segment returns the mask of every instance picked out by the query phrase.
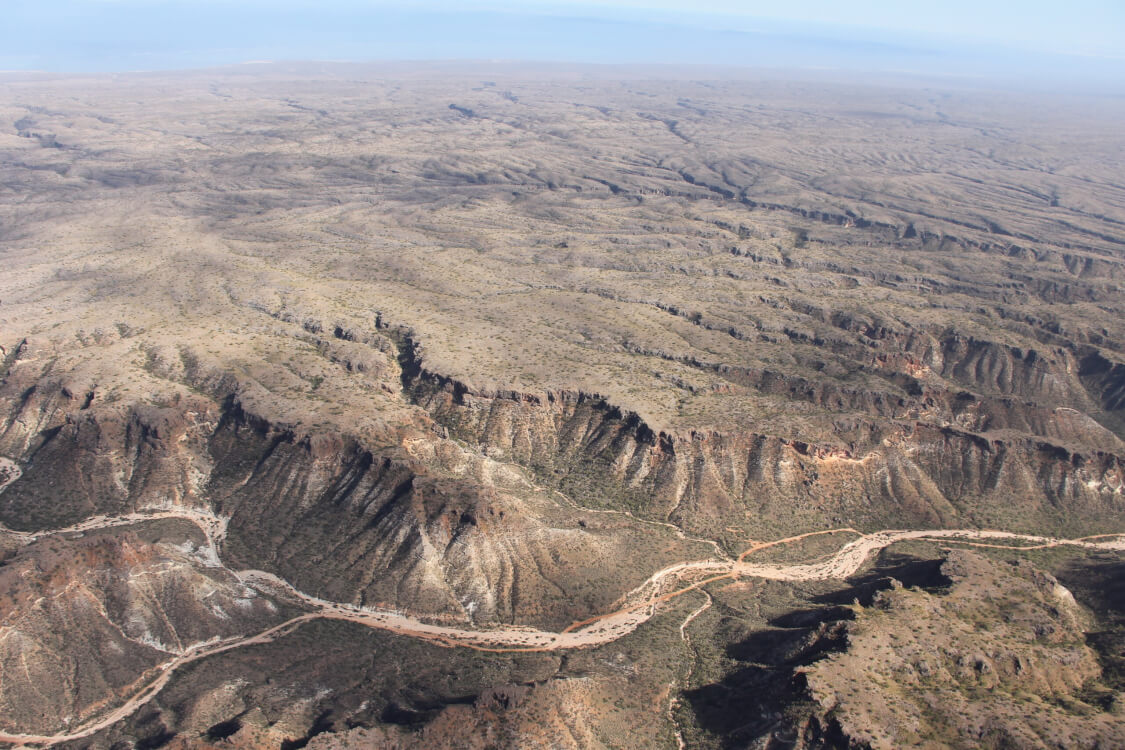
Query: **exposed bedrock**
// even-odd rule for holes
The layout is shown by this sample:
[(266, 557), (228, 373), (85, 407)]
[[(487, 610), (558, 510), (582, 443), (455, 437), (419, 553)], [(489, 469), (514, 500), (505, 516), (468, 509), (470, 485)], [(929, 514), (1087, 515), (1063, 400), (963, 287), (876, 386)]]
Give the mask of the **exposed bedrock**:
[[(491, 456), (531, 467), (541, 479), (594, 506), (629, 507), (655, 518), (668, 519), (699, 533), (714, 533), (731, 524), (778, 529), (839, 523), (898, 524), (1006, 523), (1017, 527), (1125, 518), (1125, 475), (1119, 454), (1102, 450), (1075, 451), (1034, 435), (1016, 434), (994, 439), (950, 426), (855, 419), (841, 420), (837, 434), (849, 441), (822, 445), (758, 433), (691, 432), (684, 434), (655, 433), (639, 416), (618, 410), (598, 395), (566, 390), (540, 393), (474, 392), (459, 382), (421, 372), (412, 385), (413, 397), (456, 437), (477, 444)], [(1077, 414), (1057, 432), (1086, 430), (1102, 439), (1105, 429)], [(1023, 415), (1025, 421), (1052, 421), (1033, 409)]]
[[(264, 414), (248, 404), (233, 376), (183, 373), (194, 389), (152, 405), (105, 400), (95, 386), (54, 379), (31, 367), (12, 370), (0, 391), (0, 452), (20, 462), (24, 476), (0, 494), (0, 522), (19, 530), (57, 529), (93, 515), (175, 506), (208, 508), (230, 519), (223, 555), (233, 567), (266, 569), (323, 598), (480, 620), (562, 624), (603, 609), (665, 562), (714, 551), (682, 540), (643, 541), (631, 519), (573, 509), (553, 489), (588, 507), (624, 510), (738, 547), (743, 540), (829, 527), (990, 526), (1041, 533), (1104, 532), (1125, 524), (1125, 478), (1120, 437), (1070, 404), (1097, 403), (1100, 417), (1120, 412), (1121, 366), (1093, 352), (1078, 361), (1066, 350), (1043, 355), (955, 337), (902, 349), (917, 367), (956, 374), (976, 389), (956, 392), (920, 371), (912, 410), (884, 417), (862, 396), (832, 390), (846, 412), (825, 417), (826, 438), (770, 434), (755, 429), (663, 432), (598, 395), (575, 390), (483, 391), (427, 369), (408, 335), (391, 332), (398, 342), (404, 400), (397, 402), (412, 421), (366, 437), (285, 420), (283, 408)], [(394, 363), (386, 358), (379, 366), (393, 379)]]
[(244, 586), (229, 573), (216, 565), (208, 550), (195, 546), (201, 541), (186, 528), (167, 527), (161, 531), (145, 528), (146, 535), (163, 541), (146, 540), (131, 531), (74, 538), (49, 537), (20, 549), (0, 567), (0, 665), (4, 688), (0, 693), (0, 731), (60, 731), (97, 715), (137, 691), (145, 675), (151, 680), (159, 664), (201, 642), (263, 628), (282, 621), (285, 615), (273, 602)]
[[(722, 316), (694, 312), (656, 301), (646, 302), (711, 332), (721, 333), (748, 344), (749, 361), (718, 361), (701, 355), (642, 345), (627, 339), (620, 345), (630, 353), (672, 361), (716, 375), (729, 383), (733, 391), (744, 389), (769, 397), (805, 403), (830, 412), (879, 419), (946, 421), (976, 432), (1009, 429), (1098, 449), (1125, 450), (1125, 364), (1114, 361), (1121, 344), (1092, 331), (1067, 329), (1057, 323), (1030, 316), (1008, 326), (1018, 329), (1022, 346), (963, 333), (951, 327), (915, 327), (905, 322), (852, 311), (839, 311), (790, 297), (760, 296), (754, 301), (761, 306), (800, 315), (807, 324), (778, 326), (751, 318), (746, 326), (731, 309)], [(1075, 432), (1072, 418), (1061, 430), (1053, 423), (1061, 407), (1088, 415), (1082, 428)], [(425, 369), (407, 335), (405, 350), (415, 375)], [(583, 290), (621, 302), (639, 302), (595, 289)]]
[[(514, 621), (560, 626), (600, 611), (663, 564), (682, 557), (704, 555), (707, 548), (674, 539), (655, 540), (624, 520), (610, 521), (561, 506), (530, 486), (520, 471), (468, 452), (432, 433), (417, 433), (408, 441), (421, 460), (390, 436), (382, 447), (368, 447), (348, 435), (302, 429), (248, 413), (233, 394), (220, 405), (204, 400), (165, 407), (103, 405), (90, 409), (47, 395), (26, 399), (9, 424), (3, 449), (22, 463), (24, 475), (0, 495), (0, 522), (19, 530), (59, 528), (92, 516), (174, 506), (208, 508), (230, 519), (222, 559), (234, 568), (257, 568), (276, 573), (307, 593), (330, 599), (482, 621)], [(28, 439), (21, 424), (48, 424)]]
[(1099, 352), (1095, 351), (1084, 357), (1080, 363), (1079, 375), (1093, 397), (1096, 403), (1102, 410), (1101, 420), (1119, 435), (1125, 435), (1125, 364), (1109, 360)]
[(603, 533), (533, 493), (519, 474), (485, 459), (467, 460), (453, 445), (435, 438), (428, 451), (429, 466), (393, 448), (375, 452), (346, 437), (302, 434), (278, 429), (233, 409), (210, 442), (216, 467), (207, 490), (219, 513), (232, 516), (225, 554), (235, 565), (271, 569), (305, 591), (325, 598), (492, 620), (566, 623), (610, 603), (627, 583), (589, 585), (616, 559), (620, 570), (634, 568), (641, 579), (648, 565), (658, 565), (654, 550), (629, 548), (633, 537), (627, 532)]
[(26, 390), (0, 427), (0, 452), (22, 460), (23, 478), (4, 493), (0, 521), (14, 529), (31, 530), (69, 525), (95, 513), (120, 514), (147, 507), (203, 505), (202, 490), (212, 467), (206, 444), (219, 418), (219, 408), (204, 397), (162, 406), (142, 404), (89, 406), (87, 395), (74, 395), (65, 386), (48, 381)]

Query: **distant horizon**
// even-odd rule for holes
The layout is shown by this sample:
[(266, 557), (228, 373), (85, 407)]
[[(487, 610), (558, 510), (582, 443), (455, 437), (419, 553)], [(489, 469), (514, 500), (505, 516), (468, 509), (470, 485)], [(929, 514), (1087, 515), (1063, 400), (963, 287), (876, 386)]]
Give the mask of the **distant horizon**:
[(1104, 81), (1034, 80), (996, 75), (846, 68), (692, 63), (644, 63), (626, 62), (598, 63), (557, 60), (460, 58), (456, 59), (388, 59), (384, 60), (266, 59), (193, 66), (124, 70), (85, 70), (0, 69), (0, 84), (20, 81), (82, 79), (154, 78), (184, 76), (286, 76), (296, 80), (364, 73), (423, 80), (495, 78), (499, 80), (622, 80), (637, 79), (679, 81), (787, 81), (816, 84), (846, 84), (864, 87), (921, 88), (1038, 95), (1065, 95), (1125, 98), (1125, 80), (1118, 87)]
[[(568, 64), (706, 66), (761, 69), (768, 68), (985, 79), (1038, 87), (1125, 90), (1125, 58), (1051, 50), (1037, 51), (987, 39), (951, 36), (940, 24), (933, 32), (834, 23), (832, 13), (806, 20), (716, 12), (732, 2), (706, 0), (692, 13), (673, 0), (618, 0), (596, 4), (543, 1), (518, 10), (501, 1), (466, 9), (446, 9), (436, 0), (420, 8), (337, 0), (314, 8), (304, 0), (288, 0), (265, 7), (257, 0), (238, 2), (211, 0), (188, 6), (180, 0), (60, 0), (49, 15), (42, 4), (17, 3), (0, 30), (0, 71), (75, 74), (191, 70), (267, 61), (271, 62), (324, 61), (366, 63), (496, 60)], [(818, 3), (804, 0), (793, 7), (807, 11)], [(639, 9), (640, 2), (661, 6), (655, 10)], [(1097, 0), (1079, 0), (1079, 5), (1097, 4)]]

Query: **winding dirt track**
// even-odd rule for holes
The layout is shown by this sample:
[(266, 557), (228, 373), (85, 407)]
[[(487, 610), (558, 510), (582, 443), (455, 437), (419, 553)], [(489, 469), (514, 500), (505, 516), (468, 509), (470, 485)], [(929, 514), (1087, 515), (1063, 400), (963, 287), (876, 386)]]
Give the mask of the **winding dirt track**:
[[(555, 651), (603, 645), (629, 634), (655, 614), (658, 605), (721, 579), (756, 578), (791, 581), (843, 579), (855, 574), (873, 552), (905, 540), (941, 540), (1014, 549), (1038, 549), (1067, 545), (1091, 549), (1125, 552), (1125, 533), (1073, 539), (1061, 539), (988, 530), (887, 530), (864, 535), (848, 527), (810, 533), (752, 545), (735, 560), (715, 559), (681, 562), (659, 570), (625, 596), (618, 610), (575, 623), (558, 633), (519, 626), (505, 626), (478, 630), (427, 622), (400, 612), (355, 606), (310, 596), (270, 573), (255, 570), (229, 571), (247, 585), (301, 602), (313, 610), (254, 635), (194, 644), (158, 669), (155, 678), (125, 703), (93, 722), (61, 735), (0, 734), (0, 742), (22, 745), (45, 745), (85, 738), (118, 722), (154, 698), (180, 666), (232, 649), (270, 642), (307, 622), (319, 619), (343, 620), (452, 647), (462, 647), (498, 653)], [(203, 510), (162, 508), (149, 513), (135, 513), (115, 518), (97, 517), (68, 528), (35, 534), (17, 533), (28, 542), (45, 535), (96, 530), (162, 518), (177, 518), (194, 522), (207, 537), (218, 566), (218, 549), (225, 535), (227, 521)], [(839, 533), (858, 535), (833, 554), (813, 562), (787, 565), (747, 563), (747, 556), (762, 549), (791, 543), (813, 536)], [(1001, 540), (1024, 542), (1022, 546), (999, 544)]]

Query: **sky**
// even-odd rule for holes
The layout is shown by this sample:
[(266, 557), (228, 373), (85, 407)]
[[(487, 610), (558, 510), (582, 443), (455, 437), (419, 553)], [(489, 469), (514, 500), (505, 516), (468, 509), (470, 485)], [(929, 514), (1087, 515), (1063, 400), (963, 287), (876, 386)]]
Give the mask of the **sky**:
[(207, 67), (256, 60), (344, 60), (351, 61), (489, 59), (606, 63), (660, 63), (843, 69), (1064, 79), (1093, 76), (1104, 81), (1125, 81), (1125, 0), (939, 0), (604, 0), (415, 0), (4, 0), (0, 17), (0, 69), (87, 72)]
[(703, 19), (707, 16), (723, 15), (741, 18), (808, 23), (845, 28), (899, 31), (917, 34), (942, 35), (997, 43), (1025, 49), (1098, 56), (1125, 56), (1125, 0), (936, 0), (932, 2), (913, 0), (695, 0), (617, 0), (613, 2), (526, 0), (521, 3), (493, 3), (492, 8), (533, 7), (596, 13), (600, 10), (655, 10)]

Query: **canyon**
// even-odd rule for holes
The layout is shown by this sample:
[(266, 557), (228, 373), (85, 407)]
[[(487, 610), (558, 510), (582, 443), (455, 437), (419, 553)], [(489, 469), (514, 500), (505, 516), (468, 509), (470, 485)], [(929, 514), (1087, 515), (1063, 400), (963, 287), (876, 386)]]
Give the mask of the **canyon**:
[[(1111, 744), (1123, 737), (1124, 619), (1112, 594), (1125, 578), (1125, 270), (1118, 100), (1076, 97), (1046, 108), (1033, 96), (917, 83), (862, 85), (783, 75), (699, 81), (652, 77), (623, 80), (592, 69), (575, 81), (500, 66), (485, 75), (328, 64), (118, 78), (0, 75), (0, 251), (6, 263), (0, 291), (0, 742), (75, 747), (870, 746), (1041, 743)], [(949, 641), (883, 652), (878, 639), (943, 622), (977, 624)], [(1014, 698), (982, 700), (983, 671), (947, 655), (974, 649)], [(1035, 700), (1052, 703), (1051, 721), (1023, 728), (1011, 716)], [(975, 724), (937, 721), (943, 703), (974, 706)], [(1003, 621), (1000, 592), (1028, 619), (1024, 630)], [(1023, 660), (1034, 680), (1001, 670), (1000, 652)], [(850, 694), (858, 683), (878, 685), (879, 706)]]

